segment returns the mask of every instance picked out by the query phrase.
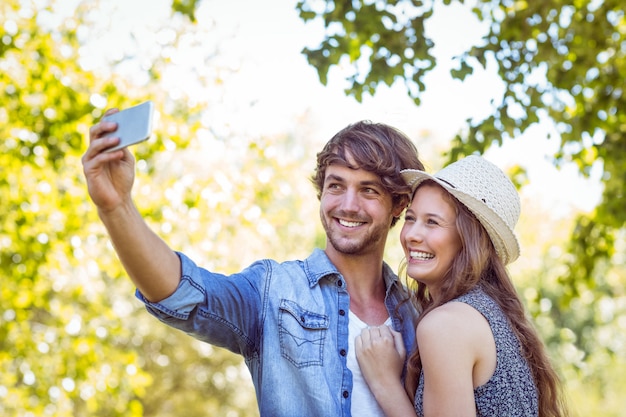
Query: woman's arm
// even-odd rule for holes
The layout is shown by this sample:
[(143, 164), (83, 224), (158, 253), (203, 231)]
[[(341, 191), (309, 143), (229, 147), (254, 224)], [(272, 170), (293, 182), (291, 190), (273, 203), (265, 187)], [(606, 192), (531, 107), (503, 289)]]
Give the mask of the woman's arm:
[(482, 348), (476, 344), (481, 342), (476, 336), (477, 327), (482, 327), (478, 321), (484, 320), (480, 314), (466, 304), (460, 303), (449, 303), (432, 311), (425, 316), (418, 325), (416, 333), (416, 338), (420, 353), (424, 375), (424, 393), (423, 404), (425, 417), (477, 416), (474, 395), (473, 373), (477, 360), (476, 352)]

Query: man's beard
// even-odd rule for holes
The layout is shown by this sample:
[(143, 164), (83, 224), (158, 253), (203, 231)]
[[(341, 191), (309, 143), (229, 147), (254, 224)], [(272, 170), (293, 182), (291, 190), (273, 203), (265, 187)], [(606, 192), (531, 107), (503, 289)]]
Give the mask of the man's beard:
[[(324, 216), (321, 216), (322, 224), (326, 232), (327, 238), (328, 241), (337, 252), (348, 255), (359, 255), (364, 254), (376, 248), (382, 238), (387, 236), (388, 228), (381, 224), (373, 229), (369, 229), (366, 234), (362, 234), (358, 237), (346, 238), (342, 232), (330, 226), (327, 222), (328, 218)], [(330, 217), (331, 221), (335, 221), (333, 217)]]

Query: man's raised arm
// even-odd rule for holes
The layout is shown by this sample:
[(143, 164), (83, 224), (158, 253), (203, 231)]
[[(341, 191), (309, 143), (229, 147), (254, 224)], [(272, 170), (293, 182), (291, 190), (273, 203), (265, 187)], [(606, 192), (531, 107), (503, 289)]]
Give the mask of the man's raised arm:
[[(135, 161), (130, 151), (126, 148), (111, 152), (103, 152), (118, 143), (120, 139), (114, 136), (102, 137), (107, 133), (117, 129), (115, 122), (100, 122), (91, 127), (89, 132), (90, 144), (82, 159), (83, 169), (90, 197), (97, 207), (99, 216), (106, 228), (119, 258), (134, 283), (146, 299), (153, 302), (160, 301), (173, 293), (179, 284), (181, 275), (181, 267), (179, 257), (148, 226), (132, 201), (131, 192), (135, 176)], [(106, 114), (113, 114), (117, 109), (110, 109)]]

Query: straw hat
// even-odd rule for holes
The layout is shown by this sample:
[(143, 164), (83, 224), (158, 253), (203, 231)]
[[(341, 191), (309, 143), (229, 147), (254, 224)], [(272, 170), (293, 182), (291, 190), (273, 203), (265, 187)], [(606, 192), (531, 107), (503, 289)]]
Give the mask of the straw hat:
[(514, 232), (514, 228), (520, 216), (520, 199), (515, 187), (508, 177), (498, 167), (479, 156), (471, 155), (452, 163), (433, 175), (428, 174), (423, 171), (407, 169), (401, 171), (402, 177), (411, 188), (413, 193), (422, 182), (429, 179), (434, 181), (441, 186), (470, 210), (484, 226), (490, 237), (498, 255), (506, 265), (518, 258), (520, 250), (518, 241)]

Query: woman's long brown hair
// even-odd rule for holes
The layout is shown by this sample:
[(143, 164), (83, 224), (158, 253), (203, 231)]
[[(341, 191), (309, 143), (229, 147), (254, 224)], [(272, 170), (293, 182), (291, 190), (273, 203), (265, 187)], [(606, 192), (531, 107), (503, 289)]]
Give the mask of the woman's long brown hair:
[[(496, 301), (506, 316), (520, 342), (523, 356), (529, 364), (537, 388), (540, 417), (559, 417), (568, 415), (559, 377), (551, 363), (543, 343), (532, 323), (527, 316), (524, 307), (505, 266), (497, 254), (489, 236), (481, 224), (467, 208), (446, 192), (447, 199), (455, 208), (457, 216), (456, 224), (461, 240), (462, 248), (444, 278), (440, 291), (440, 296), (435, 302), (431, 299), (424, 284), (417, 282), (417, 289), (413, 284), (413, 299), (420, 314), (417, 325), (428, 312), (466, 293), (477, 286), (481, 287), (490, 297)], [(422, 368), (419, 351), (416, 347), (409, 357), (406, 381), (406, 388), (410, 397), (414, 398)], [(423, 183), (435, 184), (432, 180)]]

